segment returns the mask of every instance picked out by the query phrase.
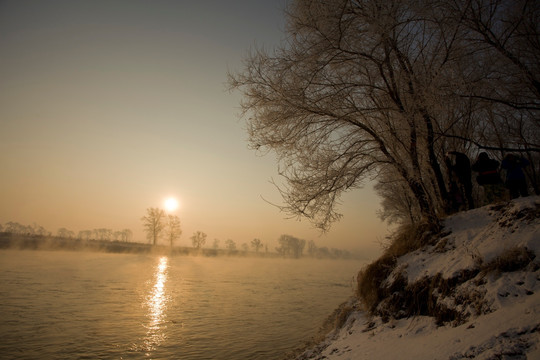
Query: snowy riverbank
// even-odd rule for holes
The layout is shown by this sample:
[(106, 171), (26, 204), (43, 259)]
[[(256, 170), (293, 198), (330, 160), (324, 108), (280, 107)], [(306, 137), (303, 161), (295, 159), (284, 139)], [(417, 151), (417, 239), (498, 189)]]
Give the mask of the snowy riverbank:
[[(449, 321), (439, 326), (433, 317), (415, 316), (385, 321), (379, 316), (371, 317), (364, 312), (360, 303), (352, 304), (354, 308), (344, 325), (327, 336), (325, 340), (302, 354), (296, 359), (402, 359), (540, 359), (540, 196), (516, 199), (510, 203), (494, 205), (459, 213), (447, 218), (441, 238), (435, 243), (400, 257), (394, 270), (388, 277), (389, 283), (400, 276), (405, 277), (408, 285), (427, 283), (426, 279), (439, 279), (438, 285), (429, 289), (437, 304), (441, 304), (454, 314), (459, 314), (459, 321)], [(449, 279), (445, 284), (448, 288), (442, 289), (440, 279)]]

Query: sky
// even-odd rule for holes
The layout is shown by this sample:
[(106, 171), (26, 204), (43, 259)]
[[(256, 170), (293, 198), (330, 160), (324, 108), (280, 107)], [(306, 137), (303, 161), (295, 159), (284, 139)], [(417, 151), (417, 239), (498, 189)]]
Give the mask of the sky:
[(323, 235), (309, 221), (293, 218), (268, 203), (283, 204), (280, 194), (272, 182), (280, 183), (275, 154), (262, 155), (248, 148), (245, 119), (240, 117), (241, 93), (228, 91), (227, 74), (243, 70), (242, 60), (253, 47), (276, 48), (284, 37), (286, 0), (182, 1), (94, 0), (90, 1), (52, 0), (1, 0), (0, 10), (0, 225), (12, 220), (27, 225), (37, 223), (53, 233), (63, 226), (75, 232), (97, 228), (132, 229), (135, 241), (146, 242), (141, 220), (149, 207), (162, 207), (166, 197), (174, 196), (181, 205), (175, 212), (181, 220), (183, 233), (178, 245), (190, 246), (193, 233), (203, 230), (208, 236), (208, 241), (232, 239), (239, 245), (258, 237), (272, 249), (280, 235), (287, 234), (315, 242), (319, 246), (361, 251), (369, 257), (377, 254), (389, 229), (375, 216), (380, 202), (369, 184), (344, 196), (339, 210), (345, 217)]

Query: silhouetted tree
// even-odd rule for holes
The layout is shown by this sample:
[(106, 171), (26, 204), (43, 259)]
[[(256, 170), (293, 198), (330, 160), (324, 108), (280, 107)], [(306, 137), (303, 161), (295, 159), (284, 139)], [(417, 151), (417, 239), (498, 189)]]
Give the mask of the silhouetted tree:
[(14, 234), (24, 234), (25, 230), (25, 226), (22, 225), (16, 222), (14, 222), (10, 221), (6, 223), (5, 232), (11, 233)]
[(127, 242), (131, 241), (133, 234), (133, 232), (129, 229), (125, 229), (121, 231), (122, 235), (122, 237), (121, 235), (122, 241)]
[(167, 220), (166, 235), (171, 247), (173, 246), (174, 241), (178, 240), (182, 234), (182, 230), (181, 230), (179, 217), (175, 215), (170, 214), (168, 215), (167, 216)]
[(251, 241), (251, 245), (254, 249), (256, 253), (258, 253), (260, 248), (264, 247), (260, 239), (256, 238)]
[(94, 229), (93, 231), (94, 237), (96, 240), (103, 241), (110, 241), (113, 235), (113, 231), (110, 229), (104, 228), (100, 228), (98, 229)]
[(81, 230), (83, 231), (79, 231), (78, 236), (79, 239), (89, 241), (92, 235), (92, 231), (90, 230)]
[(199, 249), (205, 244), (207, 236), (204, 232), (198, 231), (191, 236), (192, 243), (194, 248)]
[(306, 241), (289, 235), (281, 235), (278, 241), (280, 246), (275, 250), (284, 257), (289, 257), (300, 258), (306, 243)]
[(318, 256), (323, 257), (323, 258), (330, 257), (330, 252), (328, 248), (329, 247), (320, 247), (322, 248), (318, 248), (317, 253), (318, 251)]
[(317, 247), (314, 241), (313, 240), (309, 240), (307, 244), (308, 246), (307, 251), (309, 255), (309, 256), (313, 257), (315, 256), (317, 251)]
[(122, 231), (114, 231), (112, 235), (113, 240), (116, 241), (120, 241), (122, 238)]
[(32, 227), (32, 232), (34, 235), (43, 236), (47, 235), (47, 230), (42, 226), (41, 226), (34, 222), (31, 227)]
[(242, 243), (241, 248), (242, 246), (242, 250), (244, 255), (247, 254), (247, 253), (249, 249), (249, 245), (246, 243)]
[(0, 233), (3, 229), (3, 232), (15, 234), (20, 235), (36, 235), (41, 236), (50, 235), (50, 233), (43, 227), (35, 223), (31, 225), (25, 225), (15, 222), (10, 221), (5, 224), (3, 228), (0, 226)]
[(74, 236), (74, 232), (68, 229), (64, 228), (59, 228), (57, 232), (57, 236), (63, 238), (73, 238)]
[(236, 252), (236, 244), (233, 240), (229, 239), (228, 238), (225, 242), (225, 246), (229, 253), (233, 253)]
[(214, 239), (213, 244), (213, 248), (217, 250), (219, 248), (220, 240), (218, 239)]
[(157, 208), (147, 208), (147, 215), (141, 218), (143, 222), (143, 226), (149, 240), (155, 246), (161, 234), (165, 227), (165, 214), (164, 210)]

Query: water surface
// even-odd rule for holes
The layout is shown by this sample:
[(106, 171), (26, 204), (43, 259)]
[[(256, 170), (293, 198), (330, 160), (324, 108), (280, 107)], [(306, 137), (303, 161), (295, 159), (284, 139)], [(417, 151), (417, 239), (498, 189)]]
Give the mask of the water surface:
[(2, 250), (0, 256), (0, 352), (4, 358), (33, 359), (37, 358), (80, 359), (278, 359), (304, 341), (312, 337), (329, 314), (352, 294), (352, 281), (362, 263), (358, 261), (263, 259), (251, 258), (174, 256)]

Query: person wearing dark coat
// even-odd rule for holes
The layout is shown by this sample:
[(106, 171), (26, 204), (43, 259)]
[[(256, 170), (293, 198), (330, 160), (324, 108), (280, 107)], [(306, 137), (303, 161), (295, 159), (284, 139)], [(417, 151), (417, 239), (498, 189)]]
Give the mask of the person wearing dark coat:
[(450, 192), (453, 210), (458, 211), (461, 207), (465, 206), (465, 208), (470, 209), (474, 208), (474, 201), (472, 197), (471, 167), (469, 158), (463, 153), (455, 151), (451, 151), (447, 153), (446, 160), (446, 164), (449, 171), (450, 185)]
[(499, 171), (499, 161), (490, 158), (486, 151), (479, 154), (477, 161), (472, 165), (472, 170), (479, 173), (476, 179), (478, 184), (484, 188), (484, 193), (487, 205), (494, 202), (494, 201), (502, 199), (504, 195), (504, 190)]
[(509, 189), (511, 198), (514, 199), (520, 196), (528, 196), (527, 184), (523, 170), (523, 168), (529, 165), (529, 161), (523, 157), (519, 157), (513, 154), (509, 154), (503, 159), (501, 167), (506, 171), (506, 187)]

